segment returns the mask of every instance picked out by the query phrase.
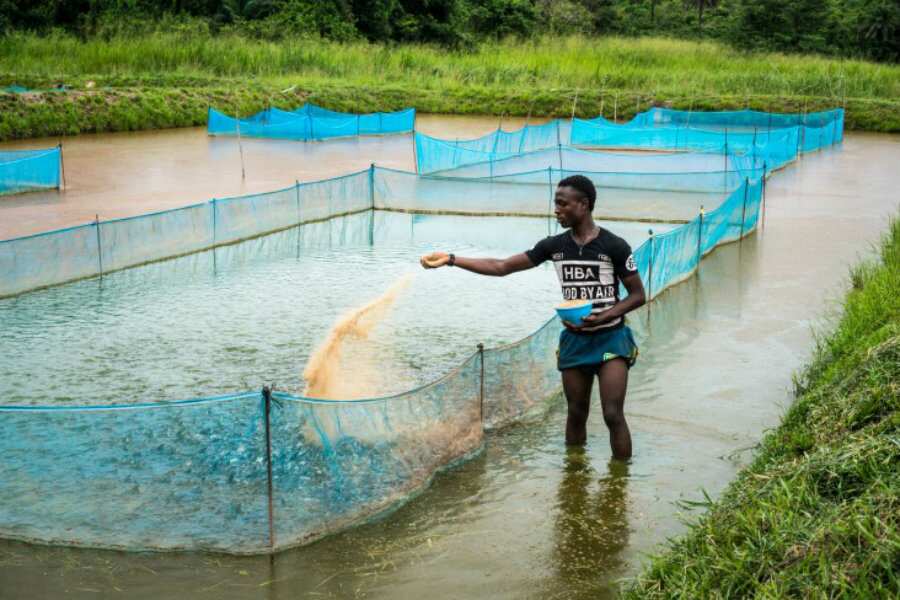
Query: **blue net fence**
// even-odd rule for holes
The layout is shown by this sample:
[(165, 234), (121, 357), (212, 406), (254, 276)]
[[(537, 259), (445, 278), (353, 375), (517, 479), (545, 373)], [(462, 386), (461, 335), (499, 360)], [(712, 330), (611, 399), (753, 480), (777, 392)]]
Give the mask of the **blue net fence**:
[(209, 135), (288, 139), (305, 141), (365, 135), (377, 135), (407, 133), (414, 131), (415, 121), (415, 109), (410, 108), (395, 112), (361, 114), (334, 112), (309, 103), (294, 111), (286, 111), (275, 108), (270, 108), (245, 119), (238, 119), (209, 108), (207, 130)]
[(637, 127), (670, 126), (706, 128), (736, 128), (767, 130), (802, 126), (816, 128), (830, 125), (843, 132), (844, 110), (840, 109), (811, 113), (790, 114), (762, 112), (751, 110), (698, 112), (684, 111), (655, 107), (636, 116), (629, 124)]
[(0, 152), (0, 195), (55, 188), (60, 188), (60, 176), (61, 150), (58, 146), (53, 148), (34, 150), (9, 150)]
[[(390, 397), (344, 401), (307, 398), (265, 390), (176, 402), (151, 402), (105, 406), (0, 406), (0, 536), (30, 541), (135, 550), (208, 550), (239, 554), (270, 552), (309, 542), (390, 509), (427, 484), (436, 472), (481, 450), (485, 431), (544, 413), (561, 390), (554, 355), (561, 325), (555, 317), (524, 339), (510, 345), (479, 350), (451, 372), (428, 385)], [(374, 167), (334, 179), (300, 184), (265, 194), (212, 200), (180, 209), (0, 242), (0, 293), (7, 295), (226, 244), (307, 223), (328, 225), (332, 217), (380, 210), (484, 214), (549, 213), (554, 182), (568, 171), (548, 169), (546, 182), (531, 181), (531, 172), (494, 178), (432, 177)], [(755, 231), (766, 178), (747, 175), (713, 194), (715, 208), (703, 215), (694, 199), (684, 207), (663, 197), (652, 213), (677, 212), (687, 222), (663, 234), (651, 236), (634, 253), (651, 298), (697, 271), (704, 253)], [(663, 184), (640, 182), (658, 175), (621, 173), (622, 178), (637, 191)], [(647, 210), (639, 198), (634, 214)], [(298, 253), (304, 241), (297, 235)]]
[[(714, 153), (747, 156), (749, 160), (766, 162), (771, 171), (793, 160), (801, 153), (815, 151), (842, 141), (844, 113), (842, 109), (801, 115), (787, 115), (746, 111), (704, 113), (654, 108), (623, 124), (618, 124), (601, 117), (589, 120), (553, 121), (543, 125), (529, 126), (510, 132), (499, 130), (474, 140), (450, 140), (434, 138), (417, 132), (415, 139), (418, 172), (425, 174), (453, 171), (464, 166), (476, 164), (490, 165), (540, 150), (548, 151), (548, 159), (554, 148), (564, 151), (569, 146)], [(558, 157), (555, 165), (543, 164), (533, 168), (566, 168), (563, 157)], [(602, 172), (608, 169), (589, 169)]]

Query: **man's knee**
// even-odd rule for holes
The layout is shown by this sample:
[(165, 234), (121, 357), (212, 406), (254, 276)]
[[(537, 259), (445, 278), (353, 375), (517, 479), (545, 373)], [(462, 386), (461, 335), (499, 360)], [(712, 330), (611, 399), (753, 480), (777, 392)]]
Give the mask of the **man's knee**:
[(604, 407), (603, 414), (603, 418), (605, 423), (609, 429), (616, 429), (624, 426), (626, 422), (623, 411), (613, 408), (608, 408)]
[(586, 422), (589, 414), (589, 408), (587, 404), (582, 402), (570, 402), (568, 405), (568, 415), (570, 419), (579, 422)]

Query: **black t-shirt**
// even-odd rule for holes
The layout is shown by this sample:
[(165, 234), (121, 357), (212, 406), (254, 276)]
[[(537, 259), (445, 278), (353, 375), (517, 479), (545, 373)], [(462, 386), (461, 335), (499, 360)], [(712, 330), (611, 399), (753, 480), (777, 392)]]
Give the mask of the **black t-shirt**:
[[(564, 300), (591, 300), (593, 304), (592, 314), (597, 314), (612, 307), (619, 299), (619, 283), (622, 278), (638, 272), (629, 244), (621, 238), (601, 228), (597, 236), (582, 247), (578, 245), (569, 231), (540, 240), (534, 248), (524, 252), (535, 266), (552, 259), (561, 285)], [(623, 326), (625, 320), (621, 317), (589, 329), (585, 327), (584, 331), (595, 331), (615, 329)]]

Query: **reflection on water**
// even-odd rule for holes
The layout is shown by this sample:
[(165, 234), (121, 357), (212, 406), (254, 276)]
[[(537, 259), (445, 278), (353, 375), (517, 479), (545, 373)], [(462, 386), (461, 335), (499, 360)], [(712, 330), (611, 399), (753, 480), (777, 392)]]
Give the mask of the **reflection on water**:
[(630, 533), (628, 520), (627, 497), (629, 466), (627, 462), (611, 459), (602, 474), (593, 468), (589, 454), (583, 447), (566, 447), (562, 479), (558, 487), (555, 521), (555, 555), (553, 559), (559, 581), (565, 581), (567, 589), (562, 597), (576, 599), (598, 598), (598, 585), (609, 581), (610, 576), (620, 572), (625, 563), (622, 553), (628, 543)]

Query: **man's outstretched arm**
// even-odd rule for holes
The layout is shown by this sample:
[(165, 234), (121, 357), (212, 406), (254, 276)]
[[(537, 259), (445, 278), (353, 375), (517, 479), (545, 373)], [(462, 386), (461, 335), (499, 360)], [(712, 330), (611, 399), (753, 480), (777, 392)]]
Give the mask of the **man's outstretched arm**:
[[(504, 259), (484, 258), (454, 257), (454, 266), (479, 274), (491, 276), (503, 276), (520, 271), (532, 268), (534, 265), (525, 253), (520, 253)], [(420, 262), (424, 268), (429, 269), (441, 267), (450, 264), (450, 254), (443, 252), (434, 252), (421, 258)]]

